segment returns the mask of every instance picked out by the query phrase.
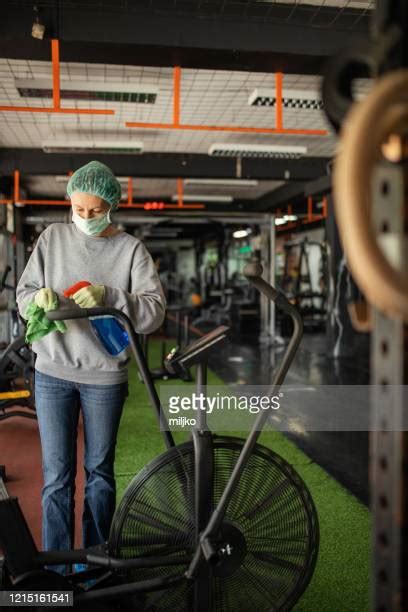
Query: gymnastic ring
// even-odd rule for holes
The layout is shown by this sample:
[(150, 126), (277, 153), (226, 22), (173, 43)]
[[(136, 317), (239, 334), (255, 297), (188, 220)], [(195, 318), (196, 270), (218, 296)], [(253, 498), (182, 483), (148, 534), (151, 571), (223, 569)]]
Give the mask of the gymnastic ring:
[(348, 264), (356, 282), (370, 303), (387, 315), (408, 322), (408, 277), (393, 267), (385, 257), (377, 242), (370, 219), (369, 197), (372, 174), (375, 164), (380, 158), (380, 147), (389, 133), (400, 133), (408, 128), (408, 69), (400, 69), (382, 77), (363, 101), (353, 106), (344, 124), (340, 141), (340, 150), (334, 165), (334, 201), (337, 223)]

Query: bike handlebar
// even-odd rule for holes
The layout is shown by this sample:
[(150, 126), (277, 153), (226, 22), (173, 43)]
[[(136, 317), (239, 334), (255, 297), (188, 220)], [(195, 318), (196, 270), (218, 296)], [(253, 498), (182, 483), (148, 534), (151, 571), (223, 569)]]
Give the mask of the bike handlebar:
[(265, 281), (261, 276), (263, 272), (263, 268), (259, 261), (255, 260), (249, 262), (245, 267), (243, 272), (246, 278), (256, 287), (258, 291), (264, 295), (280, 309), (291, 317), (293, 324), (293, 332), (288, 346), (280, 366), (277, 370), (274, 377), (272, 387), (279, 387), (283, 382), (287, 372), (293, 360), (302, 337), (303, 331), (303, 322), (300, 314), (296, 307), (290, 303), (284, 294)]
[(106, 307), (95, 307), (86, 309), (74, 308), (55, 310), (47, 312), (47, 318), (52, 321), (87, 318), (95, 316), (114, 316), (123, 322), (128, 332), (127, 326), (134, 330), (133, 325), (128, 317), (121, 311), (117, 309)]
[(302, 321), (300, 315), (297, 309), (290, 303), (285, 295), (261, 278), (263, 271), (262, 265), (257, 261), (253, 261), (246, 264), (243, 272), (246, 278), (257, 288), (259, 292), (265, 295), (268, 299), (276, 304), (278, 308), (286, 312), (290, 316), (298, 321)]

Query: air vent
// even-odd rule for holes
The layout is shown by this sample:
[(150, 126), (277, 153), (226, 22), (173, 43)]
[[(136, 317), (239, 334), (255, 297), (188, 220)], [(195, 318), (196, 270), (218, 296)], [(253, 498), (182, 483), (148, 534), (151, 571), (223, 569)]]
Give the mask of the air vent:
[[(292, 109), (319, 110), (323, 110), (323, 103), (316, 92), (310, 92), (299, 90), (285, 90), (282, 99), (283, 108)], [(254, 106), (265, 106), (274, 107), (276, 103), (276, 91), (273, 89), (260, 89), (256, 88), (251, 94), (248, 100), (248, 104)]]
[(301, 146), (269, 145), (260, 145), (221, 143), (213, 143), (208, 150), (208, 155), (215, 156), (238, 157), (267, 158), (284, 159), (296, 159), (301, 157), (307, 153), (307, 148)]
[[(117, 83), (92, 83), (85, 81), (61, 81), (60, 86), (60, 99), (115, 102), (141, 104), (155, 104), (159, 89), (156, 87), (152, 86)], [(52, 80), (47, 79), (15, 79), (15, 86), (21, 97), (38, 98), (53, 98)]]
[(119, 141), (102, 141), (98, 142), (94, 141), (55, 141), (42, 142), (42, 148), (45, 153), (87, 153), (91, 151), (95, 151), (99, 153), (130, 154), (141, 154), (143, 151), (143, 142), (137, 141), (127, 141), (123, 142)]

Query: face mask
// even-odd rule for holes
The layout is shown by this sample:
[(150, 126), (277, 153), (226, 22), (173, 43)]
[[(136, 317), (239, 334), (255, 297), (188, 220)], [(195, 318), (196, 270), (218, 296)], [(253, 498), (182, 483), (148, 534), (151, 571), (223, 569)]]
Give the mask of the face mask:
[(102, 232), (109, 226), (111, 222), (110, 215), (110, 209), (106, 214), (102, 216), (89, 219), (84, 219), (77, 214), (73, 210), (72, 219), (73, 221), (80, 231), (90, 236), (98, 234)]

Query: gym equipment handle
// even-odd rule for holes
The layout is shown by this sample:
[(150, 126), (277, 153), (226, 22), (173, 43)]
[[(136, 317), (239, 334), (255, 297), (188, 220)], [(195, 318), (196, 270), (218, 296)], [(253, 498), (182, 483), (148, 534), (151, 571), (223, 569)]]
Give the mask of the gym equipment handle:
[(129, 325), (132, 329), (133, 327), (127, 316), (122, 312), (116, 309), (101, 307), (85, 309), (71, 308), (73, 309), (62, 309), (50, 311), (47, 312), (47, 318), (53, 321), (86, 318), (94, 316), (101, 316), (108, 315), (115, 316), (119, 319), (123, 319), (123, 323)]
[(300, 316), (297, 310), (288, 300), (285, 295), (261, 278), (263, 271), (262, 265), (257, 261), (250, 261), (244, 268), (243, 272), (245, 276), (257, 290), (265, 295), (269, 300), (274, 302), (276, 306), (288, 314), (292, 319), (301, 320)]

